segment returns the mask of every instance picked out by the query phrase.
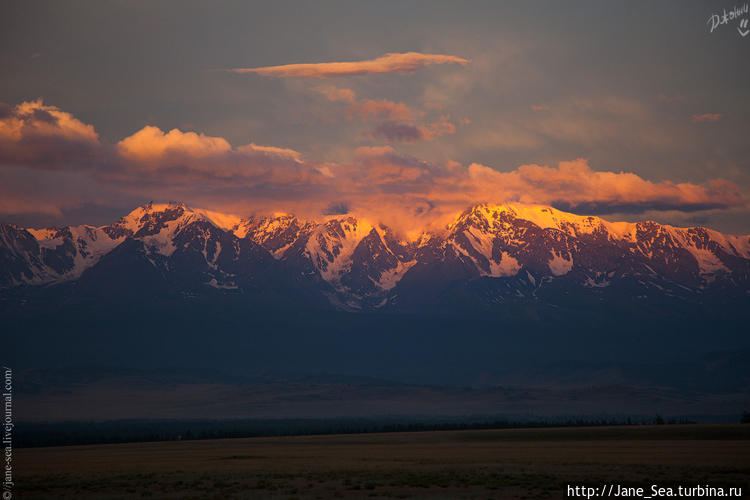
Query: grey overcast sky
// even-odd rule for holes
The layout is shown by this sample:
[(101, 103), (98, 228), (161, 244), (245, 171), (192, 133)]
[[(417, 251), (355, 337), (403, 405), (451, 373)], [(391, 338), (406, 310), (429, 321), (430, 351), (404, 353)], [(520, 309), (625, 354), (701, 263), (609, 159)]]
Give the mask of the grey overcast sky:
[[(104, 224), (149, 199), (178, 199), (199, 206), (243, 214), (264, 209), (324, 213), (330, 206), (365, 211), (393, 204), (415, 216), (439, 206), (449, 210), (471, 202), (516, 200), (554, 205), (577, 213), (594, 213), (610, 219), (653, 220), (681, 225), (703, 225), (734, 233), (750, 233), (750, 95), (750, 35), (743, 37), (739, 19), (750, 17), (741, 1), (587, 2), (429, 1), (338, 2), (32, 1), (0, 3), (0, 126), (0, 219), (26, 225), (81, 223)], [(735, 9), (741, 14), (712, 30), (711, 16)], [(345, 71), (323, 63), (353, 62)]]

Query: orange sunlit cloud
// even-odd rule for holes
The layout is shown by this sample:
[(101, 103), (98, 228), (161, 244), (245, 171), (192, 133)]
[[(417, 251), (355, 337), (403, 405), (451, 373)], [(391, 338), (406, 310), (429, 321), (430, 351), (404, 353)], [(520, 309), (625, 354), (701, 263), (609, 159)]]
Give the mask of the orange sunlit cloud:
[(333, 86), (319, 86), (314, 89), (332, 102), (339, 102), (352, 103), (356, 100), (356, 95), (354, 91), (348, 88), (340, 88)]
[(183, 154), (195, 158), (201, 158), (229, 151), (233, 149), (227, 140), (219, 137), (212, 137), (192, 132), (183, 132), (177, 129), (172, 130), (166, 134), (157, 127), (147, 126), (132, 135), (121, 140), (117, 145), (118, 151), (123, 157), (142, 161), (158, 161), (171, 154)]
[(430, 141), (440, 136), (455, 133), (456, 129), (454, 124), (449, 121), (449, 116), (443, 114), (439, 120), (425, 126), (420, 127), (420, 130), (424, 139)]
[(152, 181), (186, 183), (199, 179), (203, 181), (218, 180), (237, 182), (309, 182), (320, 173), (309, 165), (305, 165), (299, 152), (286, 148), (259, 145), (252, 143), (233, 148), (226, 139), (173, 129), (166, 134), (157, 127), (147, 126), (120, 141), (115, 148), (123, 170), (112, 175), (127, 176), (129, 171), (139, 171), (143, 175), (150, 175)]
[(715, 179), (704, 185), (689, 183), (675, 183), (667, 180), (655, 182), (644, 179), (634, 173), (594, 171), (585, 159), (560, 162), (558, 166), (523, 165), (512, 171), (501, 172), (487, 166), (475, 163), (465, 167), (455, 162), (437, 165), (400, 155), (391, 147), (359, 148), (355, 157), (357, 165), (348, 167), (348, 172), (358, 169), (370, 173), (367, 184), (362, 186), (375, 190), (382, 186), (376, 181), (381, 177), (389, 180), (396, 178), (407, 181), (399, 192), (445, 201), (452, 200), (461, 205), (485, 201), (491, 202), (512, 200), (526, 203), (563, 204), (572, 207), (581, 206), (596, 207), (600, 210), (617, 207), (629, 208), (638, 206), (693, 210), (705, 208), (744, 206), (746, 201), (735, 184), (725, 180)]
[(321, 86), (314, 89), (332, 102), (339, 102), (349, 104), (346, 108), (349, 118), (358, 117), (364, 120), (370, 117), (377, 117), (392, 120), (412, 120), (414, 114), (410, 108), (402, 102), (396, 102), (385, 99), (376, 100), (372, 99), (365, 99), (357, 100), (356, 94), (353, 90), (346, 88), (341, 88), (330, 86)]
[(414, 111), (402, 102), (396, 102), (385, 99), (376, 100), (372, 99), (357, 100), (356, 95), (353, 90), (346, 88), (339, 88), (331, 86), (321, 86), (314, 89), (332, 102), (343, 102), (349, 104), (346, 108), (350, 119), (357, 116), (363, 120), (373, 117), (384, 119), (372, 132), (372, 137), (383, 139), (389, 142), (403, 142), (410, 143), (423, 140), (430, 141), (443, 135), (455, 133), (456, 128), (447, 115), (442, 116), (436, 121), (432, 123), (419, 125), (415, 123), (415, 116), (424, 114), (422, 112)]
[(216, 158), (231, 154), (236, 154), (250, 156), (261, 155), (280, 160), (291, 161), (298, 163), (302, 162), (300, 153), (290, 149), (271, 146), (264, 146), (253, 143), (233, 148), (226, 139), (174, 129), (165, 134), (159, 127), (147, 126), (117, 143), (117, 151), (121, 157), (145, 164), (154, 164), (159, 165), (176, 157), (189, 162), (206, 158)]
[(54, 204), (47, 201), (37, 200), (31, 200), (22, 196), (18, 196), (3, 192), (0, 198), (0, 214), (42, 214), (56, 216), (62, 215), (61, 209)]
[(412, 111), (402, 102), (395, 102), (383, 99), (381, 100), (372, 100), (368, 99), (353, 103), (349, 108), (352, 111), (365, 118), (370, 115), (388, 118), (394, 120), (411, 120), (413, 116)]
[(67, 113), (54, 106), (46, 105), (39, 99), (34, 101), (24, 102), (14, 107), (0, 102), (0, 161), (12, 164), (31, 164), (38, 167), (52, 169), (73, 166), (90, 161), (100, 148), (99, 136), (91, 125), (85, 124)]
[(696, 124), (699, 123), (712, 123), (720, 121), (723, 117), (723, 114), (719, 113), (706, 113), (704, 114), (696, 114), (691, 116), (691, 122)]
[(529, 203), (565, 204), (571, 207), (597, 207), (600, 211), (609, 207), (625, 208), (643, 206), (691, 210), (720, 207), (743, 206), (746, 201), (735, 184), (721, 179), (716, 179), (705, 185), (667, 181), (653, 182), (642, 178), (634, 173), (593, 171), (584, 159), (560, 162), (557, 168), (537, 165), (524, 165), (511, 172), (498, 172), (486, 166), (475, 164), (469, 165), (469, 177), (490, 189), (503, 189), (514, 199)]
[(431, 65), (454, 63), (462, 65), (468, 64), (469, 60), (456, 56), (440, 54), (424, 54), (417, 52), (409, 52), (407, 53), (389, 53), (374, 59), (350, 62), (307, 63), (253, 68), (236, 68), (228, 71), (241, 74), (248, 73), (254, 73), (264, 76), (282, 78), (292, 77), (301, 78), (323, 78), (384, 73), (410, 73)]
[[(420, 217), (433, 221), (442, 214), (452, 213), (474, 203), (514, 201), (545, 204), (594, 212), (665, 210), (693, 211), (720, 208), (746, 207), (747, 200), (734, 183), (718, 178), (702, 184), (647, 180), (634, 173), (596, 171), (583, 159), (560, 162), (556, 167), (531, 164), (503, 172), (475, 162), (467, 166), (451, 161), (439, 164), (400, 154), (390, 146), (362, 147), (355, 150), (350, 161), (319, 163), (305, 159), (299, 152), (287, 148), (250, 143), (235, 148), (226, 139), (177, 129), (166, 132), (150, 125), (121, 140), (113, 147), (102, 145), (92, 127), (53, 107), (33, 102), (4, 108), (0, 124), (2, 144), (26, 144), (31, 139), (45, 138), (46, 149), (29, 148), (24, 156), (15, 156), (13, 162), (4, 161), (7, 166), (48, 168), (44, 162), (50, 158), (67, 158), (58, 168), (74, 171), (82, 167), (65, 156), (70, 150), (70, 141), (87, 143), (87, 153), (100, 158), (99, 162), (86, 164), (91, 177), (112, 189), (160, 199), (199, 200), (205, 207), (296, 211), (321, 214), (334, 204), (370, 213), (374, 216), (398, 214), (400, 218), (420, 224)], [(418, 133), (438, 135), (453, 132), (447, 116)], [(31, 200), (26, 200), (26, 209), (17, 199), (10, 207), (0, 207), (1, 211), (41, 209)], [(4, 185), (0, 190), (5, 200), (12, 200), (12, 189)], [(55, 213), (54, 206), (43, 206), (45, 213)], [(51, 118), (35, 111), (40, 109), (56, 119)]]

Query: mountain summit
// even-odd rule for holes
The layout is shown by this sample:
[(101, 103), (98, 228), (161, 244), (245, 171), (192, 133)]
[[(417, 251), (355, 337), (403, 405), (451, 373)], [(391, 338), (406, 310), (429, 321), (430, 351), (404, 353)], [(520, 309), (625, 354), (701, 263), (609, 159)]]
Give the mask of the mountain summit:
[(7, 224), (0, 225), (0, 287), (6, 291), (76, 283), (81, 290), (132, 289), (143, 287), (162, 293), (254, 293), (287, 295), (344, 310), (394, 310), (430, 307), (470, 300), (478, 307), (516, 300), (550, 300), (556, 295), (614, 293), (632, 298), (665, 297), (691, 301), (713, 293), (747, 297), (750, 281), (750, 236), (731, 236), (703, 228), (678, 228), (653, 222), (610, 222), (598, 217), (575, 215), (544, 206), (514, 204), (473, 206), (458, 215), (441, 231), (426, 233), (412, 241), (400, 237), (386, 225), (350, 215), (328, 217), (323, 221), (302, 220), (290, 214), (259, 215), (246, 218), (191, 208), (182, 203), (148, 204), (137, 208), (111, 225), (29, 229)]

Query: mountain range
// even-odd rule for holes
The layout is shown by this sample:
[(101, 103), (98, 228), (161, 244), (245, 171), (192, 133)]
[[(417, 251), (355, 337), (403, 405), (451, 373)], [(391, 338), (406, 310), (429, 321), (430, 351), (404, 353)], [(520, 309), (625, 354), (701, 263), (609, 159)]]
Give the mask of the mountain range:
[(38, 229), (22, 228), (12, 224), (0, 224), (0, 294), (63, 287), (71, 293), (158, 295), (235, 294), (278, 299), (302, 305), (351, 311), (419, 311), (457, 308), (490, 309), (499, 304), (527, 301), (559, 302), (567, 297), (607, 300), (702, 302), (708, 297), (731, 297), (742, 301), (750, 297), (750, 236), (732, 236), (701, 227), (679, 228), (652, 222), (610, 222), (598, 217), (574, 215), (546, 206), (515, 204), (480, 204), (466, 209), (440, 230), (404, 237), (385, 224), (348, 214), (312, 221), (285, 214), (254, 215), (247, 218), (187, 207), (184, 203), (144, 204), (110, 225), (96, 227), (85, 225)]

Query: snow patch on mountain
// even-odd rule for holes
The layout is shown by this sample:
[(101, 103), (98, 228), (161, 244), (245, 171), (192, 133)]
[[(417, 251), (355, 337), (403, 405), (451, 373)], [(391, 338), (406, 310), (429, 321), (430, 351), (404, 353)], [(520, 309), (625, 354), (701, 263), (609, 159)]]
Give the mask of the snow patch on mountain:
[(216, 289), (229, 290), (235, 290), (239, 288), (236, 284), (232, 282), (224, 283), (220, 283), (215, 279), (217, 278), (213, 278), (205, 284), (212, 287)]
[(590, 288), (604, 288), (610, 286), (611, 283), (612, 282), (605, 278), (598, 278), (596, 279), (592, 277), (587, 277), (585, 281), (583, 282), (583, 286)]
[(578, 215), (561, 211), (549, 206), (519, 203), (499, 204), (482, 204), (474, 208), (475, 213), (481, 214), (494, 227), (498, 227), (494, 222), (499, 214), (507, 214), (517, 219), (528, 221), (543, 229), (556, 229), (572, 236), (590, 235), (598, 231), (604, 231), (609, 234), (611, 239), (633, 239), (635, 232), (636, 224), (627, 222), (610, 222), (595, 216)]
[(696, 244), (696, 239), (690, 236), (690, 229), (681, 228), (677, 228), (670, 226), (664, 226), (666, 230), (677, 244), (688, 251), (696, 259), (701, 275), (710, 275), (720, 272), (729, 272), (729, 270), (714, 252), (708, 248), (710, 242), (715, 244), (720, 248), (731, 255), (740, 255), (732, 247), (724, 236), (716, 232), (705, 230), (710, 239), (704, 244)]
[(413, 260), (406, 262), (401, 262), (394, 268), (384, 271), (381, 275), (381, 277), (377, 284), (381, 289), (386, 291), (394, 288), (407, 271), (413, 267), (417, 262), (417, 260)]
[(58, 238), (55, 236), (59, 233), (59, 229), (51, 228), (43, 228), (41, 229), (26, 229), (29, 233), (33, 235), (41, 247), (54, 249), (63, 242), (63, 238)]
[(571, 270), (573, 266), (573, 262), (572, 258), (567, 259), (555, 252), (552, 252), (552, 259), (548, 262), (548, 266), (552, 274), (556, 276), (561, 276), (567, 274)]
[(359, 242), (372, 231), (373, 225), (366, 221), (359, 221), (351, 217), (343, 219), (332, 219), (316, 228), (309, 237), (305, 251), (324, 280), (334, 284), (340, 282), (340, 277), (351, 268), (351, 257)]
[(228, 214), (202, 209), (193, 209), (193, 212), (200, 216), (205, 220), (210, 221), (214, 225), (226, 231), (234, 231), (240, 224), (242, 220), (241, 217), (232, 214)]
[(517, 260), (505, 251), (501, 252), (501, 258), (500, 262), (496, 262), (490, 259), (490, 271), (489, 275), (493, 277), (504, 277), (515, 276), (519, 271), (521, 267)]
[(63, 228), (48, 228), (27, 230), (37, 239), (40, 249), (51, 251), (56, 253), (61, 257), (72, 260), (71, 266), (59, 271), (48, 266), (37, 273), (35, 283), (44, 283), (71, 280), (79, 278), (85, 270), (97, 263), (102, 256), (106, 254), (124, 240), (124, 238), (112, 238), (101, 228), (91, 226), (82, 225)]

